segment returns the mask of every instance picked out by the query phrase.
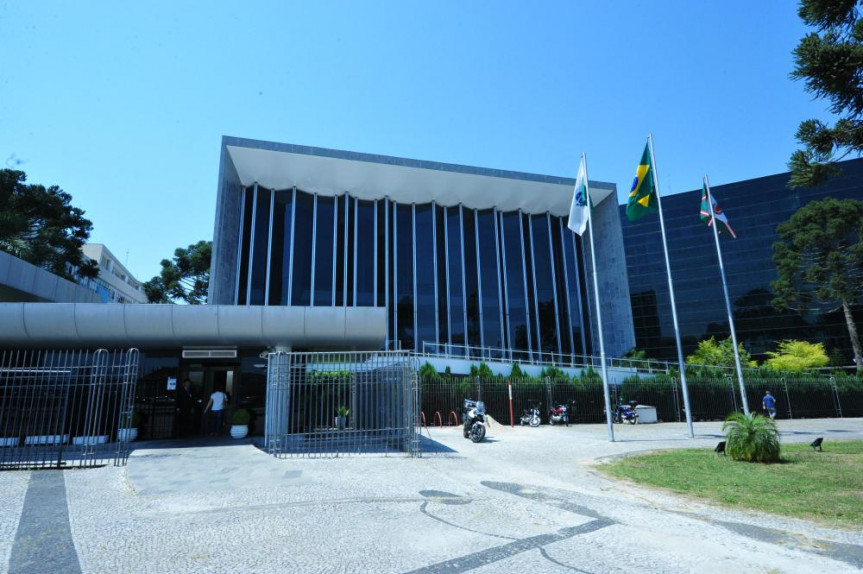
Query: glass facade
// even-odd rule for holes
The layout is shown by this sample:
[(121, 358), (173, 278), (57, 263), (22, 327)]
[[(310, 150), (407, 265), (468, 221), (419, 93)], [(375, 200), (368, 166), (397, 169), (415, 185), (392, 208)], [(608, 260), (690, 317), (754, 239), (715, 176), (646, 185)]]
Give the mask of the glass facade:
[(424, 345), (456, 354), (523, 360), (544, 353), (585, 354), (586, 323), (583, 319), (581, 239), (566, 229), (564, 219), (546, 214), (531, 215), (490, 209), (476, 210), (459, 205), (399, 204), (388, 199), (360, 200), (347, 194), (334, 197), (308, 193), (300, 189), (270, 190), (252, 185), (245, 190), (239, 235), (240, 251), (235, 298), (238, 304), (313, 306), (379, 306), (388, 308), (388, 347), (423, 350)]
[[(801, 339), (824, 342), (828, 352), (840, 352), (850, 365), (852, 356), (847, 328), (841, 309), (816, 310), (803, 316), (795, 310), (778, 311), (773, 307), (771, 283), (776, 277), (772, 245), (777, 240), (776, 227), (789, 219), (794, 212), (806, 203), (829, 197), (843, 199), (863, 197), (863, 159), (840, 163), (843, 174), (814, 189), (789, 189), (787, 173), (711, 188), (737, 236), (719, 235), (738, 341), (751, 353), (760, 359), (768, 351), (774, 351), (776, 340)], [(701, 189), (662, 198), (670, 262), (684, 353), (691, 354), (700, 340), (714, 336), (718, 339), (730, 336), (718, 262), (712, 231), (699, 218)], [(637, 349), (644, 349), (649, 356), (676, 360), (676, 347), (658, 217), (649, 216), (635, 222), (628, 222), (623, 205), (621, 212)], [(854, 311), (859, 325), (863, 319), (863, 310), (858, 306)]]

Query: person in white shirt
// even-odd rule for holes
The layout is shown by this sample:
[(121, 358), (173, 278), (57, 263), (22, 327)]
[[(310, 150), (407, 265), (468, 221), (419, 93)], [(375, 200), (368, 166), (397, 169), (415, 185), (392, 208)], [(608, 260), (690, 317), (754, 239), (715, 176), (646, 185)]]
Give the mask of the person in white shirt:
[(207, 405), (204, 410), (205, 416), (208, 411), (212, 411), (212, 415), (210, 419), (211, 429), (210, 434), (218, 436), (221, 432), (224, 419), (224, 413), (228, 403), (228, 396), (221, 390), (216, 390), (211, 394)]

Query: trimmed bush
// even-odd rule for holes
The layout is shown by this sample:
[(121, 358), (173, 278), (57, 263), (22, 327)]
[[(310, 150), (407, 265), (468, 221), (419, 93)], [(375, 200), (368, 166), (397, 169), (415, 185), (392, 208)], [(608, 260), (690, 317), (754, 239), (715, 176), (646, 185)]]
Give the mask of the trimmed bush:
[(232, 424), (237, 425), (248, 425), (250, 420), (250, 412), (246, 409), (239, 409), (233, 412), (232, 419)]
[(780, 446), (778, 430), (775, 421), (768, 417), (753, 413), (746, 415), (739, 413), (734, 413), (728, 416), (722, 428), (726, 436), (726, 453), (735, 460), (750, 462), (778, 462), (780, 458)]

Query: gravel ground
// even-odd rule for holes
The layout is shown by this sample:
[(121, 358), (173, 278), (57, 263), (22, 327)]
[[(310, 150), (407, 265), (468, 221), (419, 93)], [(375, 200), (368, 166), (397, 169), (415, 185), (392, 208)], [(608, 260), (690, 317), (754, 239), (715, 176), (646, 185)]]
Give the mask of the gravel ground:
[[(697, 423), (695, 440), (685, 437), (685, 424), (615, 426), (618, 442), (608, 443), (605, 425), (521, 428), (492, 425), (488, 440), (476, 445), (462, 438), (459, 429), (430, 429), (437, 451), (418, 458), (368, 456), (331, 459), (272, 459), (250, 445), (158, 449), (142, 442), (132, 454), (128, 466), (64, 472), (72, 536), (83, 572), (495, 572), (622, 572), (637, 569), (652, 572), (859, 572), (863, 565), (863, 533), (837, 529), (804, 521), (719, 508), (604, 478), (594, 468), (609, 458), (646, 450), (714, 445), (720, 435), (720, 423)], [(24, 497), (29, 472), (0, 472), (0, 565), (7, 564), (13, 535)], [(832, 439), (863, 438), (862, 419), (780, 421), (784, 441), (808, 441), (824, 435), (826, 451)]]

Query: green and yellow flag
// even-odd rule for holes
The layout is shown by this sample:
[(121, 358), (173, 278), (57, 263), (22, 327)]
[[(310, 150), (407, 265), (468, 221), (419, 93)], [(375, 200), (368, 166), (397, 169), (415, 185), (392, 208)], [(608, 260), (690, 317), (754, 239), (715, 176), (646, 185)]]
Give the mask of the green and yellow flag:
[(632, 185), (626, 209), (626, 214), (629, 221), (634, 221), (644, 216), (657, 211), (658, 207), (651, 162), (649, 144), (646, 144), (642, 158), (636, 172), (636, 175)]

